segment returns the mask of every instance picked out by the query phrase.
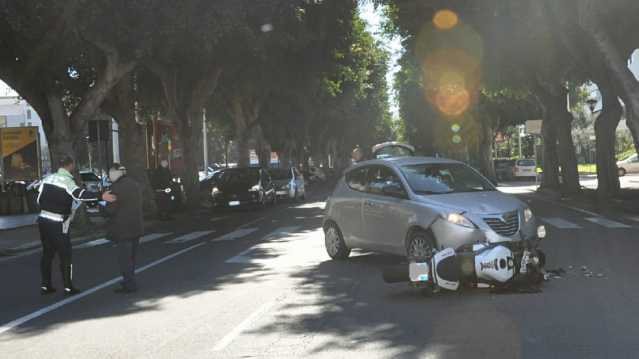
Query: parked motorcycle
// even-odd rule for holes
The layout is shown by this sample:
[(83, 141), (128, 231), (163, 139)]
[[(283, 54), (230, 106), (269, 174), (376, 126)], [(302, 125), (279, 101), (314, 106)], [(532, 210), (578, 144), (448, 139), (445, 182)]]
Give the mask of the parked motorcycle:
[(476, 244), (463, 247), (457, 250), (447, 248), (435, 253), (429, 258), (414, 260), (407, 264), (388, 267), (383, 270), (383, 278), (386, 283), (409, 282), (415, 287), (426, 289), (436, 292), (440, 289), (456, 291), (465, 286), (475, 287), (480, 286), (505, 289), (538, 286), (544, 279), (545, 254), (539, 248), (540, 239), (545, 238), (545, 228), (541, 225), (538, 231), (538, 239), (495, 243)]

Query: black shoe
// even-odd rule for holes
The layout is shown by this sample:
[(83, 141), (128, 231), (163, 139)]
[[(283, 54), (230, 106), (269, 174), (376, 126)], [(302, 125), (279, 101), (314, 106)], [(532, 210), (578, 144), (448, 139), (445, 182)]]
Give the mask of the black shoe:
[(64, 295), (67, 296), (71, 296), (82, 292), (81, 290), (74, 287), (65, 287), (64, 290)]
[(137, 292), (137, 289), (131, 289), (123, 287), (118, 288), (114, 289), (114, 293), (119, 294), (129, 294)]
[(42, 286), (40, 290), (40, 294), (43, 295), (47, 295), (52, 294), (56, 292), (56, 290), (54, 287), (50, 286)]

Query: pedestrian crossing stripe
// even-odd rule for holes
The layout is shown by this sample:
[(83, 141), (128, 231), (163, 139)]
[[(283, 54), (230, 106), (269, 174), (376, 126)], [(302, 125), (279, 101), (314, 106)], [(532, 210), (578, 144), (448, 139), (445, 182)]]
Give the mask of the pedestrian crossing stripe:
[(259, 229), (257, 228), (241, 228), (239, 229), (221, 236), (216, 238), (211, 241), (215, 242), (222, 241), (227, 241), (239, 239), (249, 235), (257, 231)]
[(620, 229), (631, 228), (631, 226), (618, 222), (617, 222), (600, 217), (588, 217), (590, 218), (585, 218), (587, 221), (598, 224), (607, 228), (616, 229)]
[(140, 243), (145, 243), (153, 241), (157, 239), (171, 235), (173, 233), (167, 232), (169, 233), (154, 233), (143, 236), (140, 240)]
[(166, 242), (167, 244), (171, 244), (186, 243), (200, 238), (215, 232), (214, 230), (207, 230), (203, 231), (198, 231), (185, 234)]
[(110, 241), (104, 238), (102, 238), (100, 239), (94, 240), (89, 242), (83, 243), (75, 247), (75, 248), (80, 249), (82, 249), (94, 247), (109, 243), (110, 243)]
[(542, 217), (541, 220), (546, 223), (554, 227), (561, 229), (578, 229), (582, 228), (582, 227), (574, 223), (568, 221), (561, 218), (553, 217), (550, 218)]

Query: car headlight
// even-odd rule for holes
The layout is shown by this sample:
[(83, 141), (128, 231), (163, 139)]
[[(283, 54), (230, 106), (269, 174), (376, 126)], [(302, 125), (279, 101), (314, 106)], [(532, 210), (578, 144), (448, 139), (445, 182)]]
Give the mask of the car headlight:
[(463, 215), (458, 213), (450, 213), (446, 218), (448, 221), (454, 224), (469, 228), (475, 228), (475, 225)]
[(165, 189), (164, 192), (168, 194), (172, 192), (172, 189), (169, 187)]
[(211, 192), (212, 196), (216, 196), (217, 195), (221, 192), (220, 191), (217, 187), (213, 187)]
[(533, 214), (530, 208), (526, 208), (524, 211), (524, 220), (525, 222), (529, 222), (533, 218)]

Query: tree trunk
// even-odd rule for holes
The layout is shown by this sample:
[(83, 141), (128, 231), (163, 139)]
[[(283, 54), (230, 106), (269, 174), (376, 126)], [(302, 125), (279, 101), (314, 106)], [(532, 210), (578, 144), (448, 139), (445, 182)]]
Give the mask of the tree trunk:
[[(581, 191), (580, 187), (576, 156), (571, 132), (572, 114), (568, 112), (566, 98), (567, 90), (561, 85), (558, 86), (554, 85), (543, 84), (538, 88), (545, 108), (545, 119), (544, 123), (549, 131), (551, 126), (553, 134), (548, 133), (544, 135), (545, 156), (551, 156), (546, 152), (547, 148), (546, 135), (552, 142), (552, 136), (556, 136), (556, 149), (558, 162), (561, 168), (561, 192), (565, 194), (573, 194)], [(546, 180), (546, 171), (544, 168), (544, 180)], [(544, 183), (550, 185), (553, 183)], [(555, 146), (553, 143), (551, 147)]]
[(47, 99), (49, 110), (50, 119), (52, 124), (51, 129), (47, 135), (47, 137), (52, 165), (52, 170), (55, 171), (58, 167), (59, 161), (63, 159), (66, 156), (71, 156), (75, 158), (75, 152), (73, 146), (73, 142), (74, 134), (72, 134), (67, 115), (61, 97), (56, 94), (51, 93), (47, 93)]
[(195, 150), (198, 146), (194, 141), (193, 128), (192, 124), (197, 123), (198, 113), (190, 111), (188, 112), (177, 112), (176, 124), (176, 128), (180, 138), (182, 151), (183, 167), (184, 170), (181, 177), (182, 182), (185, 192), (185, 206), (192, 209), (199, 207), (199, 190), (198, 169)]
[(478, 145), (479, 149), (479, 158), (480, 170), (485, 176), (494, 181), (497, 180), (492, 153), (493, 130), (486, 121), (480, 121), (481, 135), (480, 140)]
[(577, 8), (580, 12), (578, 17), (580, 28), (592, 37), (592, 46), (601, 54), (602, 60), (608, 71), (610, 79), (619, 86), (619, 97), (621, 97), (626, 107), (626, 113), (627, 125), (631, 130), (633, 137), (636, 150), (639, 154), (639, 142), (638, 138), (639, 130), (639, 82), (628, 67), (627, 61), (628, 55), (624, 55), (619, 49), (608, 32), (606, 25), (601, 22), (599, 15), (593, 11), (593, 5), (599, 1), (591, 0)]
[(576, 155), (572, 137), (571, 126), (573, 118), (565, 107), (565, 100), (562, 106), (556, 109), (556, 117), (553, 121), (557, 121), (558, 133), (558, 155), (561, 168), (562, 182), (562, 192), (565, 194), (573, 194), (581, 191), (579, 180), (579, 176)]
[(603, 100), (603, 110), (595, 122), (596, 146), (596, 158), (598, 183), (597, 192), (598, 203), (600, 207), (606, 207), (609, 202), (610, 198), (618, 193), (620, 187), (616, 164), (615, 153), (616, 128), (621, 118), (622, 113), (622, 109), (617, 96), (610, 83), (603, 81), (599, 81), (598, 84)]
[(145, 127), (136, 122), (136, 115), (134, 106), (134, 98), (132, 92), (133, 88), (130, 77), (124, 77), (105, 101), (104, 106), (106, 112), (113, 116), (118, 123), (119, 127), (119, 140), (121, 148), (121, 162), (127, 169), (127, 174), (132, 178), (140, 185), (143, 195), (143, 207), (145, 215), (150, 216), (154, 216), (157, 211), (157, 206), (155, 200), (155, 195), (152, 188), (147, 174), (146, 161), (146, 148)]
[(542, 125), (543, 149), (543, 174), (541, 186), (541, 189), (553, 191), (559, 191), (560, 187), (557, 151), (557, 136), (556, 123), (552, 121), (546, 113)]

